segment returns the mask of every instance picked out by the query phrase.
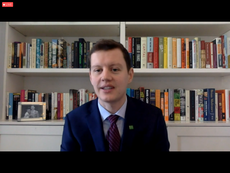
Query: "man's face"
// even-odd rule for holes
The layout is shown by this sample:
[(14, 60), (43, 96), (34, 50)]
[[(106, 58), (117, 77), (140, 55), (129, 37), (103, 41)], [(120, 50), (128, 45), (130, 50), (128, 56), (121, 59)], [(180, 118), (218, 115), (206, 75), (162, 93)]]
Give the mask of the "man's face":
[(114, 50), (102, 51), (104, 50), (94, 52), (91, 56), (91, 70), (89, 74), (91, 83), (93, 85), (95, 93), (97, 94), (99, 101), (102, 106), (107, 103), (117, 103), (121, 102), (122, 104), (125, 100), (126, 96), (126, 89), (128, 84), (132, 81), (133, 77), (133, 68), (130, 69), (128, 73), (126, 65), (122, 52), (118, 49), (112, 49)]

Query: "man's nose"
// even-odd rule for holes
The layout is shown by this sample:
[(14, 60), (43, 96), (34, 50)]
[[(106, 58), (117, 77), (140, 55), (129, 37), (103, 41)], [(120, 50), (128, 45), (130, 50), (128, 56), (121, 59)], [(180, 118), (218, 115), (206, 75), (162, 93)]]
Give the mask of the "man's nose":
[(111, 71), (108, 69), (103, 69), (102, 76), (102, 81), (109, 80), (111, 80), (112, 76), (111, 78)]

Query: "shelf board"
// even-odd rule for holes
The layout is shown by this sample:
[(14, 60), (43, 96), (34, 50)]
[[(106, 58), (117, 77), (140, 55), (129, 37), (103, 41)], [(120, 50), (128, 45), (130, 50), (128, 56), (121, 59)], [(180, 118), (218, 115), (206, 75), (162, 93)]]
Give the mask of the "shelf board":
[[(217, 77), (230, 76), (230, 69), (158, 69), (138, 69), (134, 68), (134, 78), (135, 76), (142, 77)], [(88, 68), (76, 69), (70, 69), (66, 68), (60, 69), (61, 68), (53, 69), (52, 68), (38, 69), (39, 68), (34, 69), (24, 68), (26, 69), (20, 68), (8, 68), (7, 71), (8, 74), (12, 74), (29, 77), (59, 77), (85, 77), (89, 76), (89, 70)]]
[[(230, 122), (221, 121), (215, 122), (217, 121), (206, 121), (202, 122), (188, 121), (167, 121), (166, 124), (169, 127), (228, 127), (230, 126)], [(26, 125), (32, 126), (30, 125), (37, 126), (63, 126), (64, 124), (64, 120), (53, 120), (39, 121), (35, 121), (19, 122), (16, 120), (8, 121), (10, 120), (3, 120), (5, 121), (0, 121), (0, 125), (16, 125), (18, 126), (23, 125), (27, 126)]]
[(127, 37), (131, 36), (166, 36), (164, 37), (173, 36), (210, 36), (217, 37), (229, 31), (230, 29), (230, 22), (126, 22), (126, 35)]
[(9, 26), (13, 27), (16, 30), (25, 36), (30, 37), (116, 37), (120, 35), (119, 32), (119, 27), (120, 23), (118, 22), (9, 22)]

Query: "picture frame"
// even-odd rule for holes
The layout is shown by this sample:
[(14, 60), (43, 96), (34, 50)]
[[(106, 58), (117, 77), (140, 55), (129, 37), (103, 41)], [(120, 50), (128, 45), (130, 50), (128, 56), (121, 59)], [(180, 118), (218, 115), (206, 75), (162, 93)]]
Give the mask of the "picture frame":
[(46, 102), (18, 102), (18, 110), (17, 121), (37, 121), (46, 120)]

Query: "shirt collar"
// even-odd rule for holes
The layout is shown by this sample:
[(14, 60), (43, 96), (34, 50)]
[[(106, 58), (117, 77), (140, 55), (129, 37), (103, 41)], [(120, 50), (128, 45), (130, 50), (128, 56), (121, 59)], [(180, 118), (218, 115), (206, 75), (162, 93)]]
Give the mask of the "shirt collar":
[[(99, 111), (101, 115), (102, 120), (104, 121), (107, 117), (111, 115), (111, 113), (107, 111), (104, 107), (100, 105), (99, 101), (98, 100), (98, 105)], [(115, 114), (123, 118), (125, 117), (125, 113), (127, 105), (127, 96), (126, 99), (123, 105), (122, 106)]]

